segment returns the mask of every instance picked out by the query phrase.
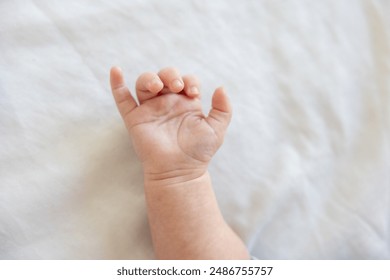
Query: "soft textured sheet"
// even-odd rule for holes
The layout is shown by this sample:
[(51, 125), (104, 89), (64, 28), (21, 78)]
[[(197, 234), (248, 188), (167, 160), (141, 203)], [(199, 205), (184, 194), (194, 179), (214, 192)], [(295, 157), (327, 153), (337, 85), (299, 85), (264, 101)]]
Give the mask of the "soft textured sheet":
[(151, 259), (153, 255), (143, 193), (142, 172), (109, 91), (108, 74), (111, 65), (122, 66), (131, 89), (140, 72), (156, 71), (165, 66), (175, 66), (185, 73), (197, 74), (202, 82), (203, 104), (207, 113), (213, 88), (224, 84), (233, 104), (234, 116), (223, 145), (209, 167), (214, 187), (224, 217), (245, 242), (253, 255), (262, 259), (390, 259), (390, 151), (389, 147), (390, 65), (390, 1), (209, 1), (203, 0), (181, 1), (106, 1), (0, 0), (0, 259)]

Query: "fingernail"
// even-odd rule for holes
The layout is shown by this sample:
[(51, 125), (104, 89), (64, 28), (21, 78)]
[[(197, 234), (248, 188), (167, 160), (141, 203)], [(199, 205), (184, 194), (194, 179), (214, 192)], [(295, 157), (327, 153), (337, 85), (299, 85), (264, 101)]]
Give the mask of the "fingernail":
[(195, 95), (199, 94), (199, 91), (197, 87), (196, 86), (192, 86), (189, 90), (189, 93), (193, 95)]
[(155, 78), (153, 79), (147, 84), (147, 88), (150, 90), (157, 88), (155, 87), (161, 86), (162, 82), (159, 79)]
[(172, 82), (172, 87), (176, 89), (182, 88), (183, 86), (183, 82), (177, 79)]

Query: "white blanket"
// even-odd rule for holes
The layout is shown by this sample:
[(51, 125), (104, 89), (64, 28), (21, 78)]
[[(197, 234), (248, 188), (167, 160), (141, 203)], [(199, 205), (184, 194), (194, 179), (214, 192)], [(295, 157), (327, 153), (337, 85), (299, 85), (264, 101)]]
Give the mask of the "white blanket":
[(0, 0), (0, 259), (151, 259), (153, 255), (144, 199), (141, 169), (109, 91), (108, 74), (111, 65), (121, 66), (132, 89), (139, 74), (145, 71), (157, 71), (164, 66), (175, 66), (184, 73), (193, 73), (201, 79), (204, 110), (209, 111), (211, 94), (217, 86), (224, 85), (232, 101), (234, 115), (223, 146), (213, 160), (210, 169), (216, 194), (226, 220), (245, 242), (252, 254), (261, 259), (390, 259), (390, 153), (389, 142), (390, 120), (390, 1), (275, 1), (193, 0), (189, 1), (71, 0)]

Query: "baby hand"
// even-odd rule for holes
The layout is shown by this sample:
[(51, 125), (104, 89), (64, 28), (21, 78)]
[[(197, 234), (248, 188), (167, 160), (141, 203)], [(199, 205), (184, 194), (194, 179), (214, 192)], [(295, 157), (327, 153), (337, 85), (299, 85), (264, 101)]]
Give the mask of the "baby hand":
[(207, 117), (203, 115), (200, 101), (199, 82), (195, 76), (181, 76), (175, 68), (166, 68), (157, 73), (143, 73), (136, 82), (136, 92), (139, 103), (138, 105), (125, 84), (121, 70), (117, 67), (113, 67), (110, 74), (111, 88), (119, 111), (124, 121), (133, 143), (134, 148), (138, 157), (142, 163), (146, 180), (163, 180), (170, 179), (189, 180), (201, 176), (206, 172), (208, 163), (222, 143), (226, 129), (230, 121), (232, 112), (227, 96), (222, 88), (216, 89), (212, 99), (212, 108)]

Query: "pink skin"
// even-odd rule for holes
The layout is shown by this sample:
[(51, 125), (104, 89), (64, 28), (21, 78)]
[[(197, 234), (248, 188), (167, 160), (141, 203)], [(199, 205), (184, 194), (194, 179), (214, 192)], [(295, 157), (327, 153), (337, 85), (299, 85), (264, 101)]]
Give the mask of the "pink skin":
[(248, 259), (248, 253), (243, 243), (225, 222), (219, 210), (213, 191), (207, 168), (209, 162), (222, 143), (224, 135), (232, 115), (232, 109), (223, 88), (217, 88), (212, 98), (212, 108), (207, 116), (203, 116), (200, 99), (200, 87), (198, 79), (193, 76), (183, 76), (174, 68), (165, 68), (157, 73), (148, 72), (141, 75), (136, 81), (136, 92), (139, 105), (134, 99), (124, 82), (122, 71), (114, 66), (111, 70), (111, 87), (117, 106), (132, 140), (134, 149), (143, 166), (145, 191), (150, 226), (156, 257), (160, 259)]

